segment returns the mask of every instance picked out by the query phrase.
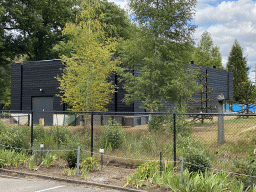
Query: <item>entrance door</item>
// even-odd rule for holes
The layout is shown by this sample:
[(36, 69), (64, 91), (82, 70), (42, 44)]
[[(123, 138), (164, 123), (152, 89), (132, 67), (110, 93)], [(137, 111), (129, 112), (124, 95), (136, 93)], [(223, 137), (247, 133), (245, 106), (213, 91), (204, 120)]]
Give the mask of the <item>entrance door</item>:
[(53, 115), (52, 110), (53, 112), (53, 97), (33, 97), (32, 100), (32, 110), (34, 110), (34, 114), (33, 121), (34, 124), (39, 124), (39, 119), (42, 118), (43, 118), (45, 127), (46, 126), (51, 126), (53, 123)]

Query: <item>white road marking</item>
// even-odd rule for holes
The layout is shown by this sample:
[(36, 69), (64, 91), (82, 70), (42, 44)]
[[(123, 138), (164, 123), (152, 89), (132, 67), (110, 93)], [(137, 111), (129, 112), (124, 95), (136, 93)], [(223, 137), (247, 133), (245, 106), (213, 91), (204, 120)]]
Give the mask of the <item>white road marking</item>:
[(61, 188), (65, 186), (58, 186), (50, 188), (37, 191), (34, 192), (41, 192), (50, 190), (58, 188)]

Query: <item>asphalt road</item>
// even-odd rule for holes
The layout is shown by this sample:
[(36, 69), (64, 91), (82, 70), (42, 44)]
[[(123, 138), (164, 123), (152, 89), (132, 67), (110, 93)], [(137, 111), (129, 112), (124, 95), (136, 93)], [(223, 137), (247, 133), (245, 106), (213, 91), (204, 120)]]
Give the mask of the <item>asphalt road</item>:
[(33, 178), (32, 179), (28, 178), (8, 178), (0, 177), (0, 192), (74, 192), (118, 192), (118, 190), (107, 189), (94, 187), (95, 186), (90, 186), (79, 184), (73, 184), (64, 182), (48, 180)]

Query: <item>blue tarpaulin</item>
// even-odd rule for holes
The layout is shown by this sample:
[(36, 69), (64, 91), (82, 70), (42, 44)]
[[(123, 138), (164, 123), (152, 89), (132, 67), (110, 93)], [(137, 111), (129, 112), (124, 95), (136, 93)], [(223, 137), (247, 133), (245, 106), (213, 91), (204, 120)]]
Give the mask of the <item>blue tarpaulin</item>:
[[(246, 106), (242, 104), (233, 104), (232, 107), (234, 112), (238, 112), (242, 110), (242, 108), (246, 109)], [(255, 111), (256, 113), (256, 105), (249, 105), (249, 111), (254, 113)]]

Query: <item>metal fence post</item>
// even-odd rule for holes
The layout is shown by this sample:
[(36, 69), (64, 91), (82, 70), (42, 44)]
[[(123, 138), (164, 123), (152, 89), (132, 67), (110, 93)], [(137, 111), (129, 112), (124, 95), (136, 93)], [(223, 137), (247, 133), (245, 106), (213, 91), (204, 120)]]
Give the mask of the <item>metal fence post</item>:
[(93, 115), (94, 115), (92, 111), (91, 116), (91, 158), (93, 155)]
[(174, 160), (174, 166), (176, 166), (176, 115), (177, 114), (173, 113), (173, 146)]
[(181, 174), (181, 184), (183, 187), (183, 170), (184, 172), (183, 167), (183, 157), (179, 158), (182, 160), (180, 160), (181, 164), (181, 172), (180, 170)]
[(32, 150), (33, 142), (33, 110), (31, 113), (31, 148)]
[(160, 174), (161, 176), (163, 171), (162, 162), (162, 152), (160, 150)]
[(78, 147), (77, 151), (78, 149), (77, 154), (77, 178), (79, 175), (79, 170), (80, 156), (80, 146), (78, 146)]
[(28, 114), (28, 126), (30, 126), (30, 114)]
[(218, 116), (218, 143), (223, 144), (224, 144), (225, 140), (224, 131), (224, 116), (220, 114), (223, 114), (223, 109), (224, 95), (221, 93), (217, 98), (218, 103), (218, 107), (217, 105), (219, 115)]

